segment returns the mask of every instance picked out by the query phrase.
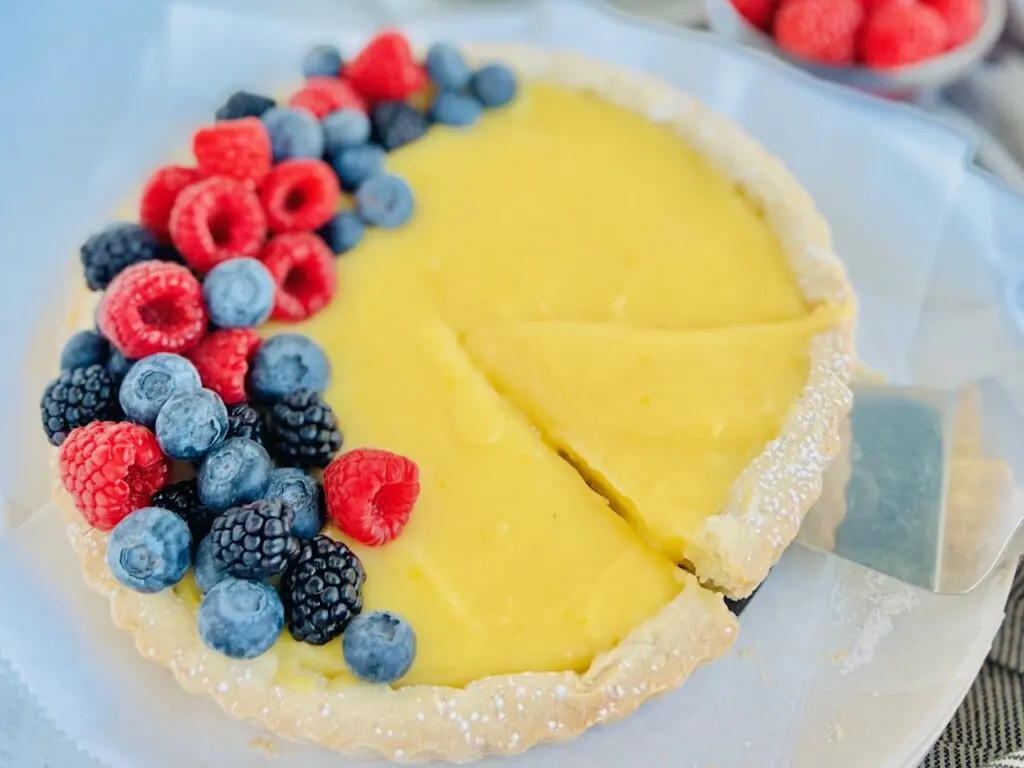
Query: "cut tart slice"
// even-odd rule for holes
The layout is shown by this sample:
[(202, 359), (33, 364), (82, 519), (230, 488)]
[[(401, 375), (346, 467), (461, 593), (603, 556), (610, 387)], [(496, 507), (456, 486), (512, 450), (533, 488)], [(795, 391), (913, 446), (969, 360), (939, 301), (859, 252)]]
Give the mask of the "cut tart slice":
[(745, 597), (763, 578), (799, 525), (800, 516), (777, 514), (778, 497), (793, 492), (806, 496), (816, 492), (819, 481), (809, 483), (825, 466), (827, 455), (804, 450), (801, 463), (767, 483), (757, 474), (759, 457), (803, 449), (781, 437), (798, 422), (810, 429), (801, 439), (807, 447), (836, 431), (838, 414), (818, 409), (817, 400), (824, 391), (841, 397), (849, 357), (833, 328), (842, 321), (842, 309), (824, 305), (800, 320), (699, 331), (651, 330), (622, 325), (557, 322), (501, 323), (471, 330), (463, 343), (497, 388), (528, 416), (545, 438), (603, 492), (651, 544), (734, 596)]

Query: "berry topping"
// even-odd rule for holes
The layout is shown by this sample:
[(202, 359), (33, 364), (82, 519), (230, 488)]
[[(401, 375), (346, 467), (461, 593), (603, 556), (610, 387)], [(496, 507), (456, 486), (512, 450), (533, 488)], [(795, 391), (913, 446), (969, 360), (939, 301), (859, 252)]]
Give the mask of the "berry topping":
[(239, 578), (262, 579), (281, 573), (299, 550), (299, 541), (291, 532), (294, 521), (294, 513), (281, 500), (276, 498), (257, 501), (230, 509), (213, 521), (210, 535), (213, 541), (213, 553), (215, 564), (228, 574)]
[(402, 225), (409, 220), (413, 212), (413, 194), (406, 182), (397, 176), (382, 173), (371, 177), (361, 184), (355, 195), (355, 201), (358, 213), (363, 220), (370, 224), (385, 228), (394, 228)]
[(776, 40), (781, 49), (794, 56), (810, 61), (826, 64), (850, 64), (855, 60), (857, 32), (863, 18), (863, 8), (858, 0), (789, 0), (777, 13), (774, 26)]
[(95, 364), (89, 366), (64, 370), (58, 377), (47, 385), (40, 404), (42, 423), (48, 439), (52, 445), (61, 445), (72, 430), (95, 421), (113, 421), (121, 418), (121, 409), (118, 403), (116, 383), (113, 376), (101, 365)]
[(285, 161), (275, 166), (267, 176), (259, 190), (259, 196), (265, 211), (268, 225), (271, 231), (280, 233), (310, 231), (316, 230), (328, 221), (337, 209), (341, 200), (341, 193), (337, 179), (330, 166), (320, 159), (297, 159)]
[(167, 353), (158, 353), (142, 359), (125, 375), (119, 390), (119, 402), (126, 416), (133, 421), (151, 428), (156, 422), (158, 413), (172, 395), (198, 390), (201, 386), (200, 376), (193, 364), (179, 355)]
[(982, 25), (985, 17), (985, 8), (982, 0), (923, 0), (925, 4), (935, 9), (942, 17), (948, 28), (947, 48), (955, 48), (973, 39)]
[(262, 115), (262, 120), (270, 137), (274, 162), (295, 158), (319, 158), (323, 155), (325, 143), (324, 131), (320, 123), (312, 113), (305, 109), (287, 108), (273, 108)]
[(361, 588), (365, 580), (364, 570), (357, 556), (342, 543), (325, 536), (317, 536), (302, 543), (297, 556), (285, 571), (281, 583), (283, 597), (291, 635), (296, 640), (314, 645), (323, 645), (342, 634), (362, 608)]
[(500, 64), (489, 64), (474, 72), (470, 79), (469, 87), (472, 94), (485, 108), (497, 108), (506, 105), (514, 98), (517, 91), (517, 82), (514, 74), (507, 66)]
[(209, 452), (203, 461), (197, 475), (199, 497), (203, 504), (217, 512), (225, 510), (233, 506), (255, 501), (264, 495), (268, 486), (272, 464), (268, 453), (259, 443), (243, 438), (234, 438), (226, 441)]
[(261, 260), (272, 275), (277, 285), (272, 318), (280, 320), (300, 321), (310, 317), (327, 305), (335, 294), (336, 276), (333, 261), (333, 254), (324, 241), (315, 234), (307, 232), (297, 232), (275, 236), (268, 242), (261, 255)]
[(119, 222), (110, 225), (100, 232), (92, 236), (81, 246), (80, 255), (84, 268), (86, 283), (90, 290), (103, 290), (127, 267), (146, 261), (174, 258), (173, 252), (161, 247), (153, 233), (138, 224)]
[(368, 144), (363, 146), (344, 148), (334, 153), (329, 156), (329, 161), (343, 189), (350, 192), (355, 190), (366, 179), (382, 171), (386, 154), (383, 149), (375, 145)]
[(207, 318), (200, 283), (188, 269), (180, 265), (152, 261), (138, 264), (128, 268), (115, 278), (104, 295), (97, 318), (100, 331), (127, 357), (136, 359), (159, 352), (180, 352), (194, 347), (206, 332)]
[(87, 330), (76, 333), (68, 339), (63, 348), (60, 357), (60, 370), (68, 370), (74, 368), (81, 368), (96, 364), (105, 366), (110, 356), (110, 346), (108, 341), (100, 334), (94, 331)]
[(251, 329), (227, 329), (215, 331), (201, 341), (189, 354), (189, 358), (195, 366), (204, 387), (213, 391), (229, 406), (246, 401), (246, 377), (249, 371), (251, 360), (262, 342), (259, 335)]
[(322, 227), (318, 233), (335, 255), (346, 253), (357, 245), (363, 238), (365, 231), (365, 226), (357, 214), (351, 211), (344, 211), (337, 214)]
[(379, 546), (387, 543), (399, 535), (407, 523), (419, 493), (418, 468), (416, 464), (403, 456), (377, 449), (356, 449), (340, 456), (331, 462), (324, 472), (324, 485), (328, 515), (342, 531), (361, 543), (371, 546)]
[(142, 593), (154, 593), (175, 585), (185, 576), (191, 561), (192, 538), (188, 527), (182, 518), (167, 509), (151, 506), (134, 511), (117, 524), (110, 534), (107, 544), (106, 561), (114, 577), (126, 587)]
[(370, 116), (375, 141), (389, 152), (417, 140), (426, 134), (429, 128), (429, 122), (417, 109), (401, 101), (382, 101), (374, 106)]
[(166, 166), (159, 169), (150, 176), (142, 190), (140, 206), (140, 222), (159, 239), (164, 242), (170, 242), (171, 238), (169, 224), (172, 209), (177, 198), (184, 189), (201, 179), (202, 175), (197, 169), (178, 166)]
[(114, 378), (116, 382), (120, 382), (127, 374), (131, 369), (136, 361), (126, 358), (120, 351), (115, 348), (111, 348), (110, 355), (106, 365), (106, 369)]
[(173, 483), (154, 493), (150, 501), (151, 506), (167, 509), (175, 513), (187, 523), (192, 535), (193, 543), (197, 543), (209, 534), (212, 521), (218, 514), (201, 503), (199, 498), (196, 480), (194, 478)]
[(375, 611), (357, 616), (348, 626), (342, 640), (342, 648), (345, 662), (351, 672), (361, 680), (374, 683), (391, 683), (403, 677), (411, 667), (416, 655), (416, 637), (410, 625), (401, 617), (387, 611)]
[(732, 5), (741, 16), (754, 26), (766, 32), (770, 31), (772, 24), (772, 20), (776, 7), (776, 0), (731, 0)]
[(265, 584), (233, 578), (225, 578), (209, 590), (202, 600), (197, 613), (199, 635), (204, 644), (212, 650), (234, 659), (249, 659), (259, 656), (271, 648), (283, 631), (284, 623), (284, 610), (280, 598), (273, 588)]
[(271, 474), (269, 486), (266, 493), (266, 498), (279, 498), (294, 512), (292, 532), (296, 537), (303, 540), (310, 539), (320, 532), (324, 524), (325, 514), (323, 491), (321, 484), (314, 478), (297, 468), (290, 467), (275, 469)]
[(426, 81), (424, 71), (415, 61), (408, 40), (399, 32), (389, 31), (380, 34), (368, 42), (361, 52), (346, 66), (345, 77), (355, 90), (370, 101), (391, 100), (402, 100), (422, 89)]
[(193, 138), (193, 150), (199, 170), (206, 177), (221, 176), (258, 184), (270, 169), (272, 161), (272, 152), (268, 132), (260, 118), (248, 117), (219, 123), (197, 130)]
[(262, 245), (267, 231), (266, 219), (259, 199), (254, 191), (247, 188), (239, 181), (223, 177), (213, 177), (191, 185), (178, 198), (171, 213), (170, 230), (173, 242), (188, 264), (200, 272), (207, 272), (220, 262), (241, 256), (255, 256)]
[(222, 262), (213, 268), (206, 276), (203, 282), (203, 294), (210, 320), (220, 328), (247, 328), (261, 324), (269, 318), (273, 308), (276, 285), (273, 277), (261, 262), (248, 256)]
[(128, 423), (95, 422), (72, 431), (61, 447), (59, 455), (59, 468), (62, 483), (89, 524), (102, 530), (109, 530), (133, 511), (149, 504), (153, 493), (166, 485), (169, 473), (169, 463), (161, 451), (154, 434), (144, 427)]
[(218, 121), (225, 120), (235, 120), (250, 117), (260, 117), (268, 110), (274, 107), (276, 102), (268, 97), (243, 91), (238, 91), (231, 95), (225, 103), (216, 112), (215, 117)]
[(352, 88), (348, 83), (335, 77), (314, 77), (308, 79), (303, 87), (293, 95), (289, 101), (289, 106), (308, 110), (320, 119), (331, 113), (341, 109), (350, 108), (366, 112), (366, 106), (363, 100)]
[(323, 392), (327, 387), (330, 375), (330, 364), (322, 349), (307, 337), (297, 334), (281, 334), (264, 341), (252, 361), (249, 378), (249, 386), (254, 399), (265, 404), (279, 401), (288, 393), (303, 389)]
[(263, 445), (263, 418), (259, 411), (246, 403), (236, 403), (228, 408), (228, 417), (229, 421), (228, 438), (236, 437), (250, 439)]
[(326, 154), (332, 154), (343, 148), (363, 145), (369, 140), (371, 129), (369, 120), (363, 112), (352, 109), (343, 109), (329, 114), (322, 119), (322, 126), (325, 139)]
[(443, 42), (437, 42), (430, 46), (425, 61), (425, 68), (429, 77), (439, 90), (456, 92), (461, 91), (468, 85), (471, 73), (463, 58), (461, 52), (453, 45)]
[(195, 460), (199, 459), (224, 440), (228, 429), (227, 409), (218, 395), (206, 388), (175, 394), (161, 408), (155, 424), (155, 433), (162, 449), (167, 456), (180, 460)]
[(454, 126), (470, 126), (478, 120), (483, 110), (481, 103), (472, 97), (450, 92), (441, 92), (436, 98), (431, 108), (430, 116), (434, 122)]
[(200, 542), (196, 549), (193, 576), (197, 588), (204, 594), (208, 592), (217, 584), (229, 576), (217, 565), (213, 555), (213, 538), (207, 535)]
[(314, 467), (321, 468), (326, 467), (342, 445), (342, 438), (334, 412), (317, 391), (299, 390), (287, 394), (271, 407), (267, 415), (267, 435), (271, 450), (278, 463), (306, 468)]
[(342, 56), (335, 46), (327, 44), (322, 44), (314, 47), (304, 57), (302, 63), (302, 70), (304, 77), (336, 77), (340, 74), (343, 64)]
[(861, 57), (867, 65), (879, 68), (895, 68), (920, 62), (938, 55), (945, 49), (949, 34), (947, 26), (940, 14), (933, 8), (916, 2), (899, 2), (878, 6), (869, 13), (860, 33)]

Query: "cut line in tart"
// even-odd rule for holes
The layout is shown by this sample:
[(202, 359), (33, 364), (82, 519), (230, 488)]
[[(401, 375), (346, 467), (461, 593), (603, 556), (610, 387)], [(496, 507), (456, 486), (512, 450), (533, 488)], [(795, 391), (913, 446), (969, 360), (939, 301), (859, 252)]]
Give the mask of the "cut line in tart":
[[(318, 479), (339, 427), (345, 442), (325, 474), (327, 518), (321, 531), (345, 558), (309, 567), (315, 578), (340, 573), (346, 607), (336, 622), (306, 615), (296, 640), (295, 560), (282, 579), (285, 630), (275, 627), (275, 598), (252, 588), (242, 596), (270, 618), (228, 644), (202, 620), (214, 593), (203, 570), (150, 595), (134, 591), (112, 575), (105, 556), (109, 534), (86, 525), (66, 494), (58, 492), (88, 582), (111, 598), (114, 621), (134, 634), (141, 653), (168, 665), (185, 688), (210, 694), (235, 716), (257, 719), (282, 737), (308, 739), (352, 755), (457, 760), (520, 752), (542, 741), (571, 739), (592, 725), (617, 720), (729, 648), (738, 627), (721, 598), (749, 596), (793, 538), (838, 447), (839, 425), (848, 410), (854, 298), (823, 221), (795, 179), (737, 128), (662, 84), (579, 56), (513, 46), (472, 49), (473, 77), (454, 94), (452, 61), (428, 54), (426, 71), (441, 94), (459, 95), (431, 113), (441, 123), (468, 119), (467, 93), (487, 110), (470, 125), (422, 125), (413, 114), (438, 93), (418, 91), (361, 140), (408, 143), (388, 154), (370, 200), (341, 196), (339, 218), (319, 235), (339, 245), (328, 296), (322, 252), (304, 233), (284, 253), (296, 265), (272, 274), (279, 290), (300, 297), (312, 316), (297, 323), (275, 322), (203, 343), (202, 385), (235, 401), (243, 389), (270, 422), (269, 439), (304, 439), (298, 418), (326, 436), (310, 450), (269, 451)], [(242, 550), (231, 551), (232, 578), (260, 582), (282, 558), (316, 558), (291, 532), (297, 511), (255, 492), (237, 500), (253, 508), (214, 525), (214, 535), (251, 530), (261, 548), (241, 577)], [(341, 625), (382, 610), (415, 632), (414, 654), (388, 684), (366, 682)], [(384, 36), (361, 54), (353, 83), (375, 92), (419, 83), (415, 60), (394, 62), (397, 80), (377, 80), (368, 58), (401, 54), (403, 42)], [(366, 105), (317, 74), (293, 101), (308, 109), (336, 102), (356, 111)], [(315, 219), (331, 191), (312, 180), (294, 194), (300, 220)], [(92, 323), (92, 299), (84, 298), (71, 314), (75, 330)], [(483, 73), (487, 61), (503, 61), (521, 78), (510, 101), (507, 69)], [(336, 121), (334, 140), (364, 130), (356, 118)], [(161, 432), (170, 417), (151, 427), (161, 447), (178, 444)], [(228, 658), (213, 647), (258, 651), (249, 658)], [(334, 169), (347, 190), (354, 160)], [(338, 65), (321, 50), (310, 70)], [(288, 399), (297, 381), (313, 393)], [(266, 173), (254, 162), (238, 176)], [(155, 269), (191, 285), (171, 267)], [(237, 128), (250, 141), (255, 123)], [(78, 485), (79, 504), (94, 503)]]

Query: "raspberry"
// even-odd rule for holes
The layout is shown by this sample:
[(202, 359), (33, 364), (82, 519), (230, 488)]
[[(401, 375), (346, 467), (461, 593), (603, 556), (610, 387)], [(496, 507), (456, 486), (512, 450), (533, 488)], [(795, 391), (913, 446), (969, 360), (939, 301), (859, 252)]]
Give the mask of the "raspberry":
[(143, 426), (128, 423), (95, 422), (72, 431), (61, 447), (59, 454), (59, 469), (62, 483), (89, 524), (102, 530), (110, 530), (131, 512), (148, 505), (154, 493), (165, 486), (169, 478), (169, 462), (161, 451), (154, 434)]
[(781, 7), (775, 17), (774, 34), (779, 47), (790, 55), (806, 60), (826, 64), (850, 64), (855, 60), (857, 31), (863, 18), (863, 8), (858, 0), (791, 0)]
[(766, 32), (770, 30), (772, 20), (775, 10), (775, 0), (731, 0), (732, 4), (738, 13), (752, 25)]
[(386, 100), (403, 100), (423, 88), (426, 82), (425, 71), (414, 60), (408, 40), (399, 32), (387, 31), (370, 40), (360, 53), (345, 68), (345, 77), (359, 94), (371, 101)]
[(100, 331), (127, 358), (137, 359), (159, 352), (182, 352), (195, 346), (206, 332), (207, 317), (199, 281), (186, 267), (172, 263), (149, 261), (128, 267), (112, 281), (100, 305), (97, 320)]
[(260, 187), (259, 194), (270, 230), (274, 232), (289, 232), (312, 231), (324, 225), (335, 213), (341, 200), (341, 193), (338, 180), (330, 166), (322, 160), (303, 158), (283, 161), (273, 168)]
[(949, 34), (948, 28), (942, 17), (934, 8), (915, 2), (883, 4), (870, 12), (861, 32), (861, 58), (867, 65), (878, 68), (895, 68), (920, 62), (938, 55), (945, 49)]
[(330, 77), (312, 77), (307, 80), (304, 86), (291, 97), (288, 103), (290, 107), (303, 108), (311, 112), (319, 119), (334, 111), (347, 108), (366, 112), (367, 108), (365, 102), (348, 83), (338, 78)]
[(407, 523), (420, 490), (417, 465), (407, 458), (386, 451), (374, 449), (356, 449), (338, 457), (325, 469), (323, 478), (328, 515), (343, 532), (361, 543), (371, 546), (379, 546), (385, 544), (398, 536)]
[(947, 48), (955, 48), (971, 40), (979, 30), (984, 20), (985, 11), (981, 0), (922, 0), (925, 4), (938, 11), (948, 26), (948, 33)]
[(259, 199), (254, 191), (248, 189), (239, 181), (223, 177), (211, 177), (187, 187), (179, 196), (172, 210), (169, 225), (170, 233), (175, 245), (188, 264), (203, 274), (222, 261), (240, 256), (256, 256), (266, 238), (266, 221)]
[(235, 120), (224, 121), (199, 129), (193, 137), (193, 151), (200, 171), (205, 177), (220, 176), (234, 178), (244, 182), (259, 183), (270, 169), (272, 162), (272, 154), (269, 136), (261, 120), (255, 117), (247, 117)]
[(315, 234), (304, 232), (279, 235), (269, 240), (260, 257), (278, 285), (272, 319), (300, 321), (308, 318), (328, 304), (335, 292), (335, 273), (332, 253), (322, 239)]
[(243, 402), (247, 399), (245, 386), (250, 360), (261, 344), (261, 338), (253, 329), (225, 329), (215, 331), (202, 340), (187, 356), (199, 373), (203, 386), (219, 395), (226, 405), (232, 405)]
[(142, 191), (140, 205), (140, 222), (163, 242), (170, 242), (169, 222), (173, 206), (180, 193), (187, 187), (203, 178), (197, 169), (178, 166), (165, 166), (153, 173), (147, 181)]

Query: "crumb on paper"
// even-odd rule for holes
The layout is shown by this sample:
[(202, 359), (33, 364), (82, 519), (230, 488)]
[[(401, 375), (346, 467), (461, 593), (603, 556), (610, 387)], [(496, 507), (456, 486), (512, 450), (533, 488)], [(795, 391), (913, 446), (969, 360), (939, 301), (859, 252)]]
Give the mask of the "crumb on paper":
[(837, 664), (841, 662), (847, 658), (850, 654), (849, 650), (839, 650), (839, 651), (832, 653), (829, 657), (832, 662)]
[(845, 734), (845, 728), (846, 718), (845, 714), (841, 709), (836, 718), (829, 727), (827, 731), (827, 738), (830, 743), (842, 740)]
[(773, 678), (767, 669), (763, 669), (760, 673), (759, 677), (762, 683), (768, 684), (772, 684), (775, 682)]
[(840, 674), (848, 674), (872, 662), (882, 639), (894, 630), (893, 618), (916, 607), (921, 599), (912, 589), (874, 595), (868, 598), (871, 608), (864, 622), (858, 630), (852, 647), (845, 651), (841, 651), (833, 655), (839, 657), (837, 661), (840, 668)]
[(276, 756), (280, 754), (280, 750), (276, 741), (263, 737), (250, 739), (249, 746), (264, 753), (269, 756)]
[(737, 654), (738, 658), (743, 659), (751, 659), (757, 656), (757, 646), (750, 646), (739, 650)]

